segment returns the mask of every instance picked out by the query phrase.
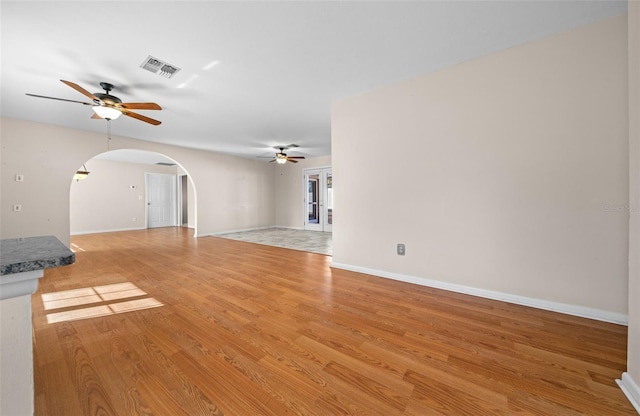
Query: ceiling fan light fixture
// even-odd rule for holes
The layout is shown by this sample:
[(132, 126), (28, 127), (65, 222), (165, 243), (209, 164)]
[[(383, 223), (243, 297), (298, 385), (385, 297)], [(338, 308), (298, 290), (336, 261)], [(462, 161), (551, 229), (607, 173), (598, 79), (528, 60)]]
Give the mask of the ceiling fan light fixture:
[(78, 170), (75, 174), (73, 179), (77, 181), (78, 182), (81, 180), (85, 179), (89, 174), (91, 172), (87, 171), (87, 170), (84, 164), (83, 163), (82, 170)]
[(104, 119), (110, 120), (114, 120), (118, 118), (122, 113), (118, 110), (114, 108), (105, 106), (93, 106), (92, 108), (95, 113), (100, 117)]
[(287, 161), (287, 157), (285, 154), (279, 153), (277, 154), (276, 155), (276, 162), (279, 164), (285, 164)]

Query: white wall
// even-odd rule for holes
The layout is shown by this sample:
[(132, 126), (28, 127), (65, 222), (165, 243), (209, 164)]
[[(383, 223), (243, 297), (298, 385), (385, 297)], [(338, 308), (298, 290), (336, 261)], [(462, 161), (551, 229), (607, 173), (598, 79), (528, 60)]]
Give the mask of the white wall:
[[(627, 33), (626, 16), (621, 16), (484, 57), (373, 92), (334, 103), (332, 110), (333, 173), (341, 185), (335, 187), (336, 209), (339, 213), (334, 222), (334, 266), (366, 271), (395, 278), (450, 287), (520, 301), (615, 321), (626, 321), (627, 309), (628, 172)], [(396, 256), (396, 243), (406, 243), (406, 256)]]
[[(303, 193), (304, 185), (304, 170), (321, 167), (331, 167), (331, 156), (322, 156), (300, 160), (298, 164), (288, 163), (281, 165), (275, 164), (275, 182), (277, 198), (275, 204), (276, 226), (285, 227), (304, 229), (304, 205), (303, 201), (304, 197)], [(336, 182), (336, 186), (339, 186), (339, 182)]]
[[(55, 126), (7, 118), (1, 118), (1, 165), (0, 238), (24, 237), (39, 235), (54, 235), (68, 246), (70, 226), (69, 213), (70, 190), (73, 174), (84, 163), (96, 155), (107, 151), (105, 135), (101, 134)], [(194, 183), (197, 204), (195, 208), (198, 235), (207, 235), (230, 230), (265, 227), (275, 224), (274, 176), (272, 164), (241, 158), (121, 137), (113, 137), (110, 144), (110, 150), (126, 148), (151, 151), (163, 154), (174, 160), (184, 168)], [(11, 212), (12, 204), (22, 204), (22, 212)], [(24, 174), (24, 182), (14, 182), (14, 174)]]
[(640, 2), (630, 1), (628, 5), (628, 34), (629, 42), (628, 46), (629, 68), (629, 149), (630, 171), (630, 194), (629, 205), (630, 209), (629, 238), (629, 291), (628, 365), (627, 372), (623, 378), (623, 386), (627, 394), (634, 403), (640, 413)]
[(88, 177), (80, 181), (71, 181), (70, 198), (70, 233), (75, 234), (90, 233), (145, 228), (146, 202), (145, 173), (152, 173), (177, 174), (177, 168), (173, 167), (110, 161), (93, 158), (84, 165), (90, 173)]

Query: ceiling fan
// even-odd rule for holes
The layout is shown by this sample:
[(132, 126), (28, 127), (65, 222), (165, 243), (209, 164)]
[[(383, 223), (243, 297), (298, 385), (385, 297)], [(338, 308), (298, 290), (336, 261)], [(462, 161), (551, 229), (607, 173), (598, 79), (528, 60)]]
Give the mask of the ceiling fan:
[[(277, 147), (274, 149), (279, 149), (279, 152), (276, 151), (275, 158), (268, 162), (276, 162), (279, 164), (284, 164), (287, 162), (298, 163), (298, 159), (305, 159), (305, 156), (287, 156), (284, 150), (298, 147), (298, 145), (292, 144), (287, 146)], [(258, 156), (261, 157), (263, 156)]]
[(113, 120), (117, 118), (121, 115), (125, 115), (148, 123), (154, 125), (158, 125), (162, 122), (131, 111), (132, 109), (141, 110), (160, 110), (162, 109), (158, 104), (150, 102), (144, 103), (124, 103), (116, 96), (110, 95), (110, 91), (115, 88), (112, 84), (105, 82), (101, 82), (100, 86), (104, 89), (105, 93), (91, 93), (77, 84), (64, 80), (60, 81), (69, 86), (92, 100), (92, 102), (86, 102), (26, 93), (26, 95), (36, 97), (78, 103), (85, 105), (91, 106), (94, 112), (92, 118), (99, 119)]

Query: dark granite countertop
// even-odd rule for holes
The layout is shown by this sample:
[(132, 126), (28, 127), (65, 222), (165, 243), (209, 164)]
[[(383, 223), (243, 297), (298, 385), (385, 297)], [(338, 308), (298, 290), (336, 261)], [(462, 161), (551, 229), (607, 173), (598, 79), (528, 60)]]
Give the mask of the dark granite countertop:
[(75, 254), (70, 250), (54, 236), (42, 236), (38, 237), (33, 237), (9, 239), (0, 240), (0, 276), (13, 274), (30, 271), (39, 270), (67, 265), (74, 263), (75, 259)]

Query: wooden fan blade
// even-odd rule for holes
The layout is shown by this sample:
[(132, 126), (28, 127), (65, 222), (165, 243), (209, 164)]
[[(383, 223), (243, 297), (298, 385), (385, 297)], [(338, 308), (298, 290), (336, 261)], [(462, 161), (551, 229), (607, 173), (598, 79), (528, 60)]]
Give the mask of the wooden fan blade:
[(277, 161), (275, 160), (277, 159), (273, 159), (269, 161), (269, 163)]
[(127, 109), (131, 109), (152, 110), (162, 110), (162, 109), (158, 104), (149, 102), (147, 103), (121, 103), (116, 106), (121, 107)]
[(305, 159), (305, 157), (303, 156), (288, 156), (289, 159)]
[(64, 83), (82, 94), (90, 98), (95, 102), (93, 103), (101, 103), (102, 105), (102, 100), (101, 100), (93, 94), (89, 92), (80, 86), (72, 82), (64, 80), (60, 81)]
[(143, 121), (153, 125), (160, 125), (161, 123), (160, 121), (150, 118), (134, 112), (129, 111), (125, 109), (126, 110), (121, 110), (123, 115), (124, 115)]
[(79, 101), (75, 100), (64, 99), (62, 98), (53, 97), (38, 95), (34, 94), (26, 93), (26, 95), (39, 98), (43, 98), (55, 100), (70, 102), (83, 104), (86, 105), (91, 105), (91, 106), (95, 105), (94, 103), (84, 102)]
[(287, 157), (287, 161), (293, 163), (298, 163), (298, 161), (296, 160), (291, 159), (293, 158)]

